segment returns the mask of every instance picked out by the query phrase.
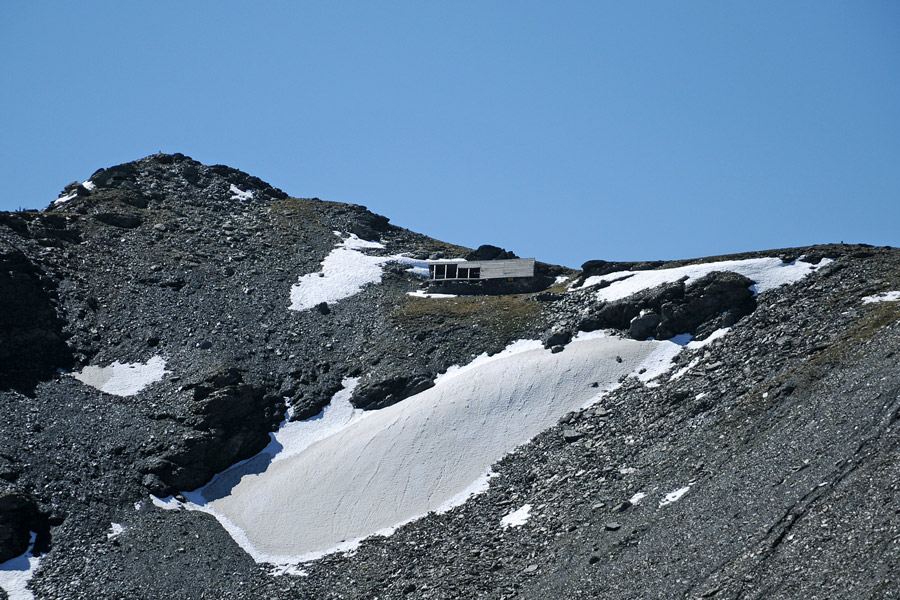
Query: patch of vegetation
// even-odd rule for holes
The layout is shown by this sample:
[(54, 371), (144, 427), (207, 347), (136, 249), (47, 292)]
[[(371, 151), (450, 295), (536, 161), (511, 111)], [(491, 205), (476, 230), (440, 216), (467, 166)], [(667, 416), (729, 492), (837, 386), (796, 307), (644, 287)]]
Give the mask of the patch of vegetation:
[(295, 232), (298, 226), (302, 226), (311, 223), (322, 224), (316, 210), (317, 199), (303, 198), (287, 198), (273, 201), (269, 209), (269, 214), (273, 224), (281, 230)]
[(476, 326), (502, 336), (507, 339), (524, 336), (540, 315), (540, 304), (530, 299), (530, 294), (496, 296), (464, 296), (449, 298), (424, 298), (412, 297), (397, 309), (394, 315), (394, 321), (406, 329), (416, 330), (433, 329), (444, 329)]

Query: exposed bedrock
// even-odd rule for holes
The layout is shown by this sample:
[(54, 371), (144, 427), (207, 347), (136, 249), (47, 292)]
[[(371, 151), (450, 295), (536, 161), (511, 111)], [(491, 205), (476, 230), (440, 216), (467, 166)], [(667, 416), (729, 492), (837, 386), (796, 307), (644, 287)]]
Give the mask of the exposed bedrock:
[(434, 375), (426, 372), (396, 377), (361, 386), (355, 392), (351, 401), (355, 407), (370, 410), (379, 409), (389, 406), (434, 386)]
[(5, 366), (0, 372), (0, 389), (16, 389), (27, 394), (32, 393), (37, 382), (53, 374), (57, 368), (71, 368), (73, 361), (71, 353), (64, 340), (63, 323), (56, 313), (53, 290), (56, 284), (43, 270), (36, 266), (20, 251), (7, 247), (0, 247), (0, 361)]
[(682, 333), (704, 336), (719, 328), (731, 326), (740, 318), (752, 312), (756, 306), (756, 301), (750, 287), (754, 282), (738, 273), (721, 271), (709, 273), (687, 286), (684, 280), (661, 285), (624, 299), (601, 303), (593, 307), (578, 325), (578, 330), (589, 331), (605, 328), (626, 330), (633, 339), (644, 340), (648, 338), (667, 339)]
[(38, 511), (33, 499), (23, 493), (8, 489), (0, 489), (0, 564), (26, 552), (30, 543), (31, 532), (37, 529)]
[(241, 374), (235, 367), (224, 367), (209, 373), (202, 381), (188, 385), (193, 388), (194, 404), (184, 423), (194, 430), (169, 452), (149, 458), (139, 468), (144, 474), (143, 484), (153, 493), (166, 495), (176, 491), (194, 489), (207, 482), (217, 473), (238, 461), (251, 457), (263, 449), (269, 442), (269, 434), (284, 417), (285, 407), (281, 396), (267, 393), (262, 388), (245, 384)]

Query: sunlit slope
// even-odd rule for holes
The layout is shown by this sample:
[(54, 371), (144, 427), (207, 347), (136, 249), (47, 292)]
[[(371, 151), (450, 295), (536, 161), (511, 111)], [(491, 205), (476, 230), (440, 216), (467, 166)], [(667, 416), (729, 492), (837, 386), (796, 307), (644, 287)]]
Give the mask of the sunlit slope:
[(533, 343), (440, 378), (436, 386), (399, 404), (376, 411), (292, 457), (272, 463), (263, 474), (245, 476), (229, 495), (210, 504), (256, 556), (277, 560), (310, 558), (348, 541), (365, 537), (440, 508), (478, 480), (498, 459), (617, 382), (620, 378), (680, 349), (672, 342), (640, 342), (609, 337), (573, 341), (562, 353), (552, 353)]

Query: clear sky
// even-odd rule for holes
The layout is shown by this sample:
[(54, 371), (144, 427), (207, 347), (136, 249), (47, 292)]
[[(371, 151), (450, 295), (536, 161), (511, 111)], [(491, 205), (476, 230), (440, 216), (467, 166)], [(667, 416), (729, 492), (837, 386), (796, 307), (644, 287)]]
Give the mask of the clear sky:
[(0, 3), (0, 84), (0, 209), (44, 208), (69, 181), (86, 179), (94, 170), (159, 152), (181, 152), (207, 164), (227, 164), (257, 176), (295, 196), (363, 204), (399, 225), (441, 239), (470, 246), (491, 243), (540, 260), (576, 267), (588, 259), (626, 260), (679, 258), (840, 241), (900, 246), (900, 1), (615, 2), (442, 1), (368, 2), (32, 2), (10, 0)]

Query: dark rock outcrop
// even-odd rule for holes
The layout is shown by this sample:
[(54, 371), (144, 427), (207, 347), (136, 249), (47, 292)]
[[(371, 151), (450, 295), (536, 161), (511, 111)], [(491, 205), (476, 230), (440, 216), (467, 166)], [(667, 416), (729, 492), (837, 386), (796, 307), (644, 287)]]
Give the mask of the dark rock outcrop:
[(0, 371), (0, 389), (15, 389), (30, 394), (39, 380), (53, 375), (58, 368), (69, 369), (73, 363), (72, 353), (65, 342), (64, 321), (57, 315), (55, 296), (56, 281), (21, 252), (12, 248), (0, 246), (0, 363), (3, 367)]
[(355, 390), (351, 401), (355, 407), (370, 410), (380, 409), (396, 403), (433, 386), (434, 374), (428, 373), (418, 373), (406, 376), (401, 376), (361, 386)]
[(756, 305), (753, 293), (750, 288), (753, 282), (742, 275), (731, 272), (712, 272), (687, 285), (682, 281), (664, 284), (623, 299), (599, 304), (591, 309), (578, 325), (578, 330), (589, 331), (604, 328), (611, 328), (627, 331), (633, 339), (644, 340), (648, 338), (667, 339), (682, 333), (697, 334), (707, 334), (719, 328), (733, 325), (737, 320), (753, 311)]
[(0, 564), (27, 551), (30, 543), (31, 533), (38, 528), (36, 523), (38, 515), (38, 511), (33, 498), (11, 489), (0, 489)]
[(169, 450), (142, 463), (140, 470), (145, 476), (143, 482), (153, 494), (166, 495), (182, 490), (194, 489), (207, 482), (216, 474), (235, 462), (251, 457), (263, 449), (269, 442), (269, 434), (284, 417), (285, 406), (282, 398), (276, 394), (267, 394), (264, 389), (245, 384), (241, 374), (235, 367), (222, 367), (209, 374), (200, 382), (185, 387), (193, 390), (193, 402), (190, 413), (183, 421), (195, 431)]
[(467, 254), (464, 258), (471, 261), (484, 261), (491, 260), (512, 259), (519, 258), (515, 253), (493, 245), (482, 245), (475, 250)]

